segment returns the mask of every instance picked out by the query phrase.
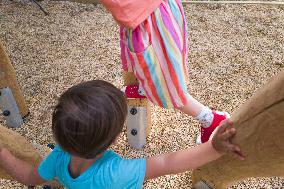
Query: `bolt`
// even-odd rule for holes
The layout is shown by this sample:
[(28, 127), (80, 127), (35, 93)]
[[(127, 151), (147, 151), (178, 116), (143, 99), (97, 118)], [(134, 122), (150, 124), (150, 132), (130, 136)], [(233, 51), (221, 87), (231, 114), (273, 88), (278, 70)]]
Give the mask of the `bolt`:
[(55, 145), (54, 147), (54, 144), (49, 143), (47, 146), (48, 148), (53, 149), (54, 149)]
[(135, 136), (138, 134), (137, 130), (136, 129), (132, 129), (131, 132), (132, 135)]
[(137, 114), (137, 109), (135, 108), (131, 108), (130, 113), (133, 115)]
[(8, 110), (4, 110), (3, 113), (4, 116), (9, 116), (10, 115), (10, 111)]

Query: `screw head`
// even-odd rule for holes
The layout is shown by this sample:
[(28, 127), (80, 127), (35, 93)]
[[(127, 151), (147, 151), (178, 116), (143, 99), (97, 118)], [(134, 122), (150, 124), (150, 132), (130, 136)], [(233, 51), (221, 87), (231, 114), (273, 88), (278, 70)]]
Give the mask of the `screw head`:
[(51, 189), (51, 186), (47, 185), (45, 185), (44, 184), (43, 189)]
[(49, 143), (48, 145), (47, 143), (47, 147), (51, 149), (54, 149), (55, 148), (54, 144)]
[(132, 135), (135, 136), (139, 133), (138, 132), (136, 129), (132, 129), (131, 132)]
[(8, 110), (4, 110), (3, 113), (4, 116), (8, 116), (12, 113)]
[(131, 108), (130, 113), (133, 115), (137, 114), (137, 109), (135, 108)]

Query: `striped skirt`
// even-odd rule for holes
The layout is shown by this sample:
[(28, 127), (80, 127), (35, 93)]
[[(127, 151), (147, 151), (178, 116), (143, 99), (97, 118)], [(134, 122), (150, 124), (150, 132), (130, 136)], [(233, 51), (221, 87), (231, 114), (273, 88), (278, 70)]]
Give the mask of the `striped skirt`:
[(187, 60), (187, 29), (185, 17), (182, 5), (180, 0), (163, 0), (159, 7), (142, 23), (138, 27), (133, 30), (125, 27), (121, 27), (120, 34), (121, 58), (124, 71), (134, 72), (148, 99), (155, 104), (165, 108), (179, 108), (185, 105), (189, 98), (186, 84), (188, 79)]

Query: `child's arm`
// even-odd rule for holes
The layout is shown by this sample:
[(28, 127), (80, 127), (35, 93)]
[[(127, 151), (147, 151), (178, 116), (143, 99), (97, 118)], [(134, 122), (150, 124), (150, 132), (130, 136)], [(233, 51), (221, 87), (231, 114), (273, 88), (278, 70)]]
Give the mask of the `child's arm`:
[(229, 140), (237, 131), (233, 128), (228, 128), (232, 123), (227, 120), (222, 122), (212, 140), (198, 146), (188, 149), (161, 155), (147, 158), (146, 165), (146, 173), (145, 180), (150, 179), (169, 174), (175, 174), (183, 172), (189, 170), (197, 168), (209, 162), (217, 159), (222, 156), (222, 154), (228, 153), (232, 153), (240, 159), (245, 159), (241, 152), (238, 146), (231, 144)]
[(34, 167), (26, 162), (17, 158), (12, 154), (5, 148), (0, 145), (0, 164), (3, 169), (14, 179), (18, 181), (23, 184), (32, 186), (41, 184), (47, 181), (44, 180), (39, 176), (38, 171), (36, 167)]

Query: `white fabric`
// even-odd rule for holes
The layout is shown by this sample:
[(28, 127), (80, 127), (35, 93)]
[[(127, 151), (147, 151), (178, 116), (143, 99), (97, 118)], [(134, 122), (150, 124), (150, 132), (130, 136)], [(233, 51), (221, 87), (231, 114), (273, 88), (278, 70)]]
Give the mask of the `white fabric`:
[(200, 122), (202, 127), (204, 128), (208, 128), (212, 123), (214, 118), (214, 113), (213, 115), (212, 109), (211, 111), (208, 107), (204, 107), (201, 111), (198, 116), (195, 117), (195, 119), (196, 119)]

